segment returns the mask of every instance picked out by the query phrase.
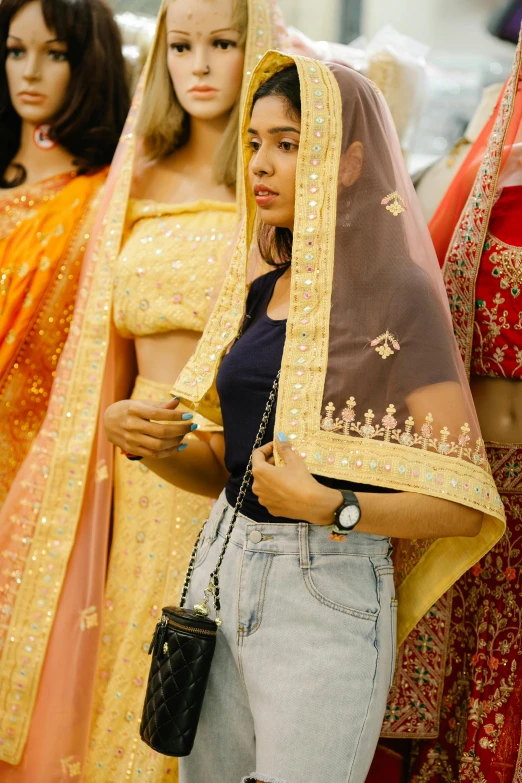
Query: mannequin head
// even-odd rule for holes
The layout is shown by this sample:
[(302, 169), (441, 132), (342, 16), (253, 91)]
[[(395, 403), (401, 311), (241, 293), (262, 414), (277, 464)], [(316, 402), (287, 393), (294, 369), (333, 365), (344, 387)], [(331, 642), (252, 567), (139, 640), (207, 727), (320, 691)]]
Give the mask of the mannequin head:
[(144, 137), (147, 150), (151, 158), (160, 158), (171, 154), (186, 143), (190, 135), (191, 118), (210, 122), (223, 127), (224, 132), (222, 142), (216, 156), (215, 172), (217, 183), (235, 186), (237, 150), (238, 113), (243, 74), (244, 52), (247, 28), (248, 0), (169, 0), (164, 6), (159, 19), (158, 41), (143, 102), (139, 131)]
[[(84, 171), (110, 163), (123, 126), (129, 105), (120, 35), (109, 8), (103, 0), (2, 0), (0, 7), (0, 133), (4, 142), (0, 151), (0, 178), (14, 158), (19, 148), (22, 123), (36, 127), (42, 124), (50, 125), (50, 138), (73, 155), (79, 170)], [(21, 170), (16, 184), (22, 183), (26, 173)]]

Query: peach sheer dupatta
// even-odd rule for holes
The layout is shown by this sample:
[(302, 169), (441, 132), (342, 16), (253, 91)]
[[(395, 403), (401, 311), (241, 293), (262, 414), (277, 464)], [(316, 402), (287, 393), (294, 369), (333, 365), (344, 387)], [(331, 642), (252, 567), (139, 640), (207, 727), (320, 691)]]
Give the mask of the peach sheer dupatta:
[(88, 735), (93, 684), (98, 649), (100, 617), (105, 579), (112, 484), (112, 448), (104, 436), (98, 412), (114, 400), (114, 343), (110, 340), (113, 269), (122, 233), (130, 183), (133, 130), (141, 91), (139, 87), (120, 143), (118, 147), (89, 244), (86, 248), (72, 325), (57, 370), (46, 418), (10, 490), (0, 516), (1, 581), (9, 597), (2, 609), (0, 667), (0, 779), (5, 782), (52, 783), (81, 776)]
[[(296, 218), (293, 237), (291, 298), (276, 415), (276, 431), (284, 431), (312, 474), (439, 497), (484, 511), (483, 531), (475, 538), (450, 538), (397, 543), (395, 554), (398, 589), (398, 639), (402, 642), (423, 615), (465, 570), (496, 543), (505, 529), (503, 508), (487, 464), (472, 399), (452, 331), (450, 314), (433, 247), (405, 166), (390, 114), (381, 94), (367, 79), (342, 66), (268, 52), (253, 75), (248, 99), (272, 74), (294, 62), (299, 72), (302, 104), (301, 137), (296, 179)], [(222, 290), (198, 347), (174, 385), (173, 392), (208, 417), (219, 417), (214, 383), (220, 361), (237, 332), (244, 313), (248, 251), (253, 235), (256, 211), (251, 191), (247, 191), (247, 216)], [(361, 144), (364, 152), (361, 173), (355, 183), (344, 184), (344, 158), (353, 140)], [(248, 106), (243, 119), (243, 142), (248, 150)]]

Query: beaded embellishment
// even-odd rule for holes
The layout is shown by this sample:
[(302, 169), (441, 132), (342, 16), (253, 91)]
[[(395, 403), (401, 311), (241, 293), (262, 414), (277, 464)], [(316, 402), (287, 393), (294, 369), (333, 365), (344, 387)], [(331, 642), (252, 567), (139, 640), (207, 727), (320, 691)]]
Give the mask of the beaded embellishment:
[(396, 190), (394, 192), (385, 197), (381, 202), (381, 205), (386, 205), (386, 209), (394, 216), (398, 216), (402, 213), (407, 210), (404, 200)]
[(347, 436), (353, 433), (364, 439), (381, 439), (385, 442), (389, 443), (394, 441), (403, 446), (410, 447), (416, 446), (426, 450), (434, 451), (444, 456), (452, 455), (469, 461), (481, 466), (486, 464), (487, 460), (483, 439), (477, 438), (474, 448), (470, 445), (471, 439), (469, 435), (470, 428), (467, 422), (462, 425), (456, 441), (449, 440), (450, 432), (446, 425), (441, 429), (438, 438), (434, 433), (432, 413), (427, 415), (418, 432), (414, 432), (415, 422), (411, 415), (405, 420), (404, 429), (399, 428), (395, 416), (396, 410), (393, 404), (389, 405), (380, 423), (373, 423), (376, 415), (370, 408), (364, 415), (364, 422), (356, 421), (355, 409), (356, 403), (354, 397), (350, 397), (339, 417), (334, 418), (335, 407), (331, 401), (325, 408), (326, 415), (321, 422), (321, 429), (327, 432), (338, 433)]
[(387, 330), (386, 332), (373, 339), (370, 344), (381, 357), (384, 360), (395, 353), (395, 351), (400, 351), (400, 345), (396, 337)]
[(489, 250), (494, 247), (494, 252), (490, 256), (490, 261), (493, 266), (492, 275), (497, 278), (500, 278), (499, 282), (500, 286), (503, 290), (509, 290), (513, 298), (517, 298), (522, 290), (522, 248), (506, 244), (489, 233), (485, 244), (485, 250)]

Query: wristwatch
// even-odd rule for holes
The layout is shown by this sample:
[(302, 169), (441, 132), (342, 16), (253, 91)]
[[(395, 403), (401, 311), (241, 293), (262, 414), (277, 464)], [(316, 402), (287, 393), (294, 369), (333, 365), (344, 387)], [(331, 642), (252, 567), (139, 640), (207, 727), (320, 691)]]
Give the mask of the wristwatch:
[(343, 502), (335, 512), (334, 532), (345, 534), (355, 528), (360, 521), (362, 514), (358, 499), (352, 491), (346, 490), (340, 490), (343, 497)]

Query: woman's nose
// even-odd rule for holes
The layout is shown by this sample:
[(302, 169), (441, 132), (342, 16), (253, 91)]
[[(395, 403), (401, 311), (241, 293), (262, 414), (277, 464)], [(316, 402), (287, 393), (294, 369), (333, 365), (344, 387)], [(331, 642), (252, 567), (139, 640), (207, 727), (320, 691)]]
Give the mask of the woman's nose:
[(267, 155), (260, 150), (256, 155), (252, 162), (252, 170), (257, 176), (266, 175), (270, 176), (273, 172), (273, 168)]

